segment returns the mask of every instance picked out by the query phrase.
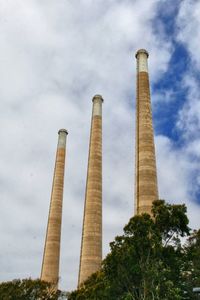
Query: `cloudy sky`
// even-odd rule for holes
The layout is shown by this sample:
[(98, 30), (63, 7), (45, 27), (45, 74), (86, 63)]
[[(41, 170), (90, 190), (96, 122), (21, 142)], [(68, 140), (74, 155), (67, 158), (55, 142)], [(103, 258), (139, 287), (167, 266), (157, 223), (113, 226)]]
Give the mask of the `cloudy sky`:
[(91, 99), (96, 94), (102, 94), (104, 99), (103, 112), (103, 250), (105, 256), (115, 235), (122, 233), (122, 228), (133, 214), (134, 200), (134, 148), (136, 63), (134, 55), (139, 48), (146, 48), (149, 52), (149, 67), (155, 134), (159, 188), (160, 197), (171, 203), (187, 203), (191, 227), (200, 228), (200, 72), (199, 42), (200, 38), (200, 1), (190, 0), (68, 0), (0, 0), (0, 200), (0, 281), (29, 277), (36, 278), (40, 276), (42, 257), (49, 205), (57, 139), (58, 128), (67, 128), (69, 132), (67, 143), (67, 157), (64, 198), (60, 276), (60, 287), (66, 291), (76, 288), (78, 273), (81, 235), (91, 113), (92, 105)]

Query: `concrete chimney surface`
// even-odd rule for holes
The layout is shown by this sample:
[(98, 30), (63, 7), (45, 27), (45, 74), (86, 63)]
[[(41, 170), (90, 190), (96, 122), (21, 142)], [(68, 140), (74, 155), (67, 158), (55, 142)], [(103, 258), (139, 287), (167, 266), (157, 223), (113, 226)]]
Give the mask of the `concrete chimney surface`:
[(58, 142), (58, 148), (65, 148), (66, 146), (66, 135), (68, 135), (68, 131), (65, 129), (60, 129), (58, 132), (59, 137)]
[(157, 176), (154, 137), (152, 118), (151, 104), (150, 95), (149, 80), (147, 62), (148, 57), (148, 53), (145, 49), (141, 49), (136, 53), (137, 63), (137, 88), (136, 111), (136, 141), (135, 164), (135, 214), (146, 213), (150, 213), (151, 215), (152, 202), (158, 198)]
[(93, 106), (91, 126), (88, 165), (86, 185), (85, 198), (84, 215), (83, 222), (82, 237), (79, 272), (78, 285), (79, 286), (93, 273), (97, 271), (100, 267), (102, 259), (102, 105), (103, 99), (99, 94), (93, 98)]
[(93, 102), (93, 111), (92, 115), (95, 116), (102, 116), (102, 104), (104, 100), (103, 99), (101, 95), (95, 95), (92, 100)]
[(141, 49), (137, 51), (135, 56), (137, 60), (137, 72), (148, 72), (148, 65), (147, 60), (149, 56), (148, 52), (144, 49)]
[(50, 205), (48, 221), (44, 251), (43, 258), (41, 274), (41, 280), (52, 283), (55, 287), (56, 290), (58, 286), (59, 274), (60, 248), (61, 234), (62, 212), (63, 193), (64, 183), (65, 156), (66, 149), (66, 141), (67, 131), (63, 129), (59, 131), (58, 143), (57, 150), (52, 189)]

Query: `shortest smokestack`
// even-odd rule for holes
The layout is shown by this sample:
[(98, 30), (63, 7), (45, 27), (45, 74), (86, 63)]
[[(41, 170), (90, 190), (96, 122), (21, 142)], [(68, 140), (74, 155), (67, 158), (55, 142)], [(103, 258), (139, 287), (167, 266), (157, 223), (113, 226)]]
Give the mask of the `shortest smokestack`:
[(60, 246), (61, 234), (62, 210), (63, 195), (64, 179), (65, 159), (66, 147), (66, 139), (68, 132), (64, 129), (60, 129), (58, 133), (58, 141), (54, 174), (53, 180), (51, 197), (49, 214), (48, 221), (45, 244), (43, 258), (41, 274), (41, 280), (52, 283), (55, 287), (56, 290), (58, 286), (59, 274)]

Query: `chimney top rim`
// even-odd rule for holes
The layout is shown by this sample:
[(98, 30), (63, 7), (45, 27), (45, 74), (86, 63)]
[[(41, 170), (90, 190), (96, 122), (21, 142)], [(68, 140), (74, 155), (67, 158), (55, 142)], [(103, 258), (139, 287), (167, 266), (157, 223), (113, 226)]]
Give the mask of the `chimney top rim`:
[(62, 132), (66, 133), (67, 136), (68, 132), (66, 129), (61, 129), (58, 131), (58, 135), (59, 134)]
[(137, 59), (138, 54), (143, 53), (147, 55), (147, 59), (149, 56), (149, 54), (147, 50), (145, 49), (140, 49), (136, 52), (135, 56)]
[(104, 101), (103, 97), (99, 94), (97, 94), (93, 97), (92, 101), (94, 102), (95, 99), (100, 99), (103, 103)]

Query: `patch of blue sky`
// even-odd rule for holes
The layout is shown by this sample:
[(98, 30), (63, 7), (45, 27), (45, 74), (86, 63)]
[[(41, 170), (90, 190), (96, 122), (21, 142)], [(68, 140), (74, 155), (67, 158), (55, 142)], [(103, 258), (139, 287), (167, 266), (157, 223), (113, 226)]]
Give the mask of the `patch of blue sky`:
[(200, 183), (199, 170), (197, 167), (195, 170), (194, 168), (190, 175), (190, 178), (188, 180), (189, 193), (190, 199), (196, 202), (196, 203), (200, 203)]
[(178, 141), (181, 137), (177, 131), (176, 124), (178, 115), (178, 111), (182, 108), (187, 98), (187, 88), (183, 86), (182, 81), (185, 72), (187, 72), (187, 67), (189, 58), (187, 52), (184, 47), (180, 44), (176, 43), (169, 65), (167, 72), (152, 86), (152, 94), (156, 96), (157, 100), (154, 104), (153, 110), (153, 114), (156, 133), (165, 135), (172, 139)]
[(173, 1), (175, 0), (163, 0), (158, 3), (156, 16), (155, 17), (152, 21), (153, 22), (153, 26), (155, 33), (160, 33), (160, 29), (162, 29), (162, 34), (166, 34), (166, 38), (173, 39), (173, 35), (174, 37), (176, 32), (176, 27), (175, 25), (177, 16), (179, 11), (181, 0)]
[(173, 1), (163, 1), (158, 5), (157, 14), (154, 20), (152, 21), (154, 30), (157, 36), (161, 35), (172, 44), (172, 48), (173, 50), (167, 71), (163, 75), (152, 87), (152, 95), (155, 96), (157, 101), (153, 101), (153, 114), (155, 130), (156, 134), (161, 134), (166, 136), (176, 142), (177, 147), (182, 146), (183, 141), (180, 133), (176, 127), (178, 113), (183, 106), (187, 98), (187, 88), (182, 83), (183, 78), (189, 67), (189, 63), (190, 59), (187, 51), (183, 44), (176, 41), (176, 20), (179, 9), (180, 0), (175, 3)]
[(194, 197), (192, 200), (193, 200), (197, 203), (200, 204), (200, 189), (199, 189), (195, 192)]

